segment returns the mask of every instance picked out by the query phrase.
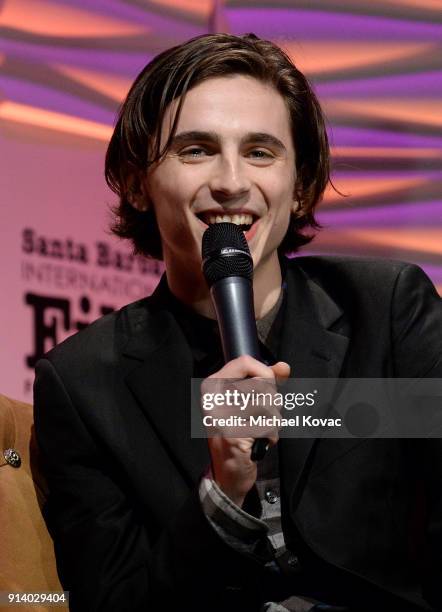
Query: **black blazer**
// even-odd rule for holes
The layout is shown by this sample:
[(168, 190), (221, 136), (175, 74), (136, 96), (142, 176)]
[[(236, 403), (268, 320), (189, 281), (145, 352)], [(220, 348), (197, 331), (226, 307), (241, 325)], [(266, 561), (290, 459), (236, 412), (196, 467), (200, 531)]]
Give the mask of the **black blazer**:
[[(209, 460), (206, 441), (189, 438), (189, 383), (192, 373), (192, 355), (180, 329), (165, 305), (162, 286), (153, 295), (106, 316), (56, 347), (37, 364), (35, 388), (35, 423), (37, 438), (45, 462), (50, 491), (46, 518), (54, 540), (61, 582), (71, 593), (71, 609), (80, 611), (235, 610), (258, 612), (261, 603), (275, 596), (261, 558), (236, 553), (217, 536), (201, 511), (197, 490), (198, 481)], [(286, 544), (299, 556), (300, 584), (305, 577), (348, 601), (356, 612), (365, 611), (431, 609), (418, 593), (423, 584), (425, 598), (442, 609), (442, 442), (438, 440), (335, 439), (309, 440), (283, 439), (279, 441), (282, 521)], [(287, 302), (280, 357), (290, 363), (293, 377), (442, 377), (441, 302), (427, 276), (416, 266), (393, 261), (316, 257), (299, 257), (287, 263)]]

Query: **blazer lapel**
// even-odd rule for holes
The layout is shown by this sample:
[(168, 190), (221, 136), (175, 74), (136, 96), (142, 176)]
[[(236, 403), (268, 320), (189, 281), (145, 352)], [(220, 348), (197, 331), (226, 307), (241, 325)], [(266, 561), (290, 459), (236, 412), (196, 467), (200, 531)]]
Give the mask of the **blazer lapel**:
[(180, 328), (172, 315), (164, 306), (168, 290), (164, 276), (155, 292), (148, 302), (148, 307), (143, 311), (143, 315), (131, 323), (132, 332), (123, 354), (134, 362), (134, 366), (126, 377), (126, 382), (145, 414), (155, 432), (168, 451), (177, 469), (191, 486), (196, 483), (209, 462), (209, 453), (206, 439), (191, 438), (190, 429), (191, 389), (190, 385), (193, 372), (193, 359), (190, 349)]
[[(339, 378), (348, 345), (349, 328), (342, 310), (321, 286), (312, 281), (294, 259), (288, 266), (286, 277), (286, 287), (287, 295), (279, 358), (291, 365), (291, 378)], [(294, 503), (297, 495), (302, 489), (310, 462), (313, 458), (318, 439), (300, 438), (281, 438), (279, 445), (280, 451), (280, 469), (281, 485), (284, 497)]]

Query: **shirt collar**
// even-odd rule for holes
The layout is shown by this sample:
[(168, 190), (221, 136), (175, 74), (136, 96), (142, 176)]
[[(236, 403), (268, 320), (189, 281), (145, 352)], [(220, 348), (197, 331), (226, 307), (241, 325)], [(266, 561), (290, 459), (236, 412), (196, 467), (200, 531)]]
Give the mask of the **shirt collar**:
[[(165, 301), (166, 307), (172, 314), (183, 332), (191, 350), (196, 366), (197, 376), (202, 377), (214, 372), (223, 365), (221, 341), (217, 322), (198, 313), (175, 297), (165, 282)], [(257, 321), (257, 330), (264, 361), (274, 362), (274, 357), (278, 352), (282, 326), (285, 297), (284, 284), (279, 297), (273, 308), (263, 317)]]

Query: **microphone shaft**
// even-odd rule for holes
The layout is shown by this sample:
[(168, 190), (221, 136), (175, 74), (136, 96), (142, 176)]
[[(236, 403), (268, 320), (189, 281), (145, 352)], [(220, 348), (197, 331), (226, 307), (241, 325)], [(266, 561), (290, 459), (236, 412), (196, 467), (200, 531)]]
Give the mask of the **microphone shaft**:
[[(251, 280), (237, 276), (231, 276), (220, 279), (211, 286), (211, 294), (217, 316), (225, 363), (242, 355), (249, 355), (261, 361), (259, 349), (254, 310), (253, 293), (253, 286)], [(264, 456), (268, 447), (268, 438), (259, 438), (254, 441), (251, 454), (252, 461), (260, 461)]]
[(232, 276), (221, 279), (211, 286), (211, 293), (217, 316), (225, 363), (242, 355), (249, 355), (259, 360), (260, 358), (253, 303), (253, 287), (251, 281), (242, 277)]

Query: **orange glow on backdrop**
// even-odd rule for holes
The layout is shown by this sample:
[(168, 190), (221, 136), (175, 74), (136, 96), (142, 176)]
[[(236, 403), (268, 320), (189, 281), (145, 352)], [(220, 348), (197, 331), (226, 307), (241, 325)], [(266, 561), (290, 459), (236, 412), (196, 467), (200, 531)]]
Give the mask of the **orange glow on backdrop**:
[[(341, 179), (338, 178), (333, 181), (337, 189), (348, 195), (351, 200), (362, 198), (368, 198), (375, 195), (385, 195), (418, 188), (424, 185), (429, 180), (423, 177), (413, 177), (409, 178), (399, 177), (393, 177), (385, 178), (376, 176), (372, 177), (354, 177), (346, 176)], [(334, 203), (345, 204), (346, 200), (341, 195), (337, 193), (330, 187), (328, 187), (324, 200), (330, 204)]]
[(60, 37), (91, 37), (124, 36), (144, 33), (146, 29), (135, 24), (101, 14), (95, 14), (89, 10), (74, 6), (70, 7), (59, 2), (47, 0), (4, 0), (0, 10), (0, 25), (35, 34)]
[(188, 13), (207, 18), (212, 8), (212, 0), (151, 0), (152, 5), (159, 5), (163, 7)]
[(442, 127), (442, 106), (440, 100), (433, 100), (417, 98), (399, 99), (401, 100), (382, 98), (373, 98), (369, 100), (328, 100), (325, 105), (326, 112), (330, 118), (347, 117), (354, 117), (398, 122), (417, 124), (415, 125)]
[(109, 140), (113, 129), (109, 126), (59, 113), (34, 108), (30, 106), (8, 102), (2, 102), (0, 105), (0, 120), (19, 123), (21, 124), (53, 130), (68, 134), (72, 134), (83, 137), (101, 140), (105, 142)]
[(303, 40), (298, 42), (289, 44), (281, 43), (300, 70), (317, 75), (331, 71), (364, 67), (393, 61), (413, 57), (420, 53), (432, 50), (436, 50), (436, 46), (428, 43), (390, 42), (383, 41), (381, 45), (378, 41), (367, 42), (349, 41), (307, 41)]
[(125, 96), (129, 90), (132, 81), (128, 78), (113, 74), (65, 65), (60, 65), (54, 64), (53, 67), (57, 69), (59, 72), (80, 83), (86, 85), (97, 92), (102, 93), (112, 98), (117, 102), (121, 101)]

